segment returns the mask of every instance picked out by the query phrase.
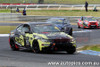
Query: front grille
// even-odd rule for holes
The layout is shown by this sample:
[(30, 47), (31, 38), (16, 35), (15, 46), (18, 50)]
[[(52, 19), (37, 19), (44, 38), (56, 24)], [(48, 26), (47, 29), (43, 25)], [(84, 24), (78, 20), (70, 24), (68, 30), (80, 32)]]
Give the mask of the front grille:
[(54, 39), (53, 42), (58, 43), (65, 43), (71, 41), (68, 39)]
[(90, 22), (91, 25), (96, 25), (96, 23), (94, 22)]
[(90, 28), (97, 28), (97, 26), (91, 26), (90, 24)]
[(56, 43), (55, 47), (56, 47), (60, 50), (64, 50), (68, 47), (72, 46), (72, 44), (70, 43), (65, 42), (67, 43)]

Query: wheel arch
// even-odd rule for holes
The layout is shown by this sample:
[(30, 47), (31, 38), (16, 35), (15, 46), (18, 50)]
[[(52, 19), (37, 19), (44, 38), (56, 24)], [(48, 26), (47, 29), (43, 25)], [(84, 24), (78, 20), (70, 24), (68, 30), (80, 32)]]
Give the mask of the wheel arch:
[[(9, 36), (9, 44), (11, 49), (15, 51), (18, 50), (19, 50), (19, 47), (16, 43), (15, 45), (15, 41), (14, 38), (10, 38)], [(13, 46), (12, 47), (12, 45), (13, 45)]]
[(37, 42), (39, 46), (40, 52), (42, 50), (41, 46), (38, 40), (36, 38), (34, 41), (33, 39), (32, 45), (32, 49), (35, 42)]

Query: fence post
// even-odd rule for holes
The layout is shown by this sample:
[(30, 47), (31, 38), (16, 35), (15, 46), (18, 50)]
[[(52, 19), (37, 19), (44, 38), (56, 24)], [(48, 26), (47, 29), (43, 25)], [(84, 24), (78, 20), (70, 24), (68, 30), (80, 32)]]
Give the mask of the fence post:
[(9, 5), (7, 5), (6, 8), (7, 9)]
[(37, 4), (36, 9), (38, 9), (39, 5), (38, 6)]
[(26, 5), (26, 10), (28, 6), (29, 5)]
[(84, 7), (84, 4), (81, 9), (81, 11)]
[(61, 7), (61, 4), (58, 9), (59, 11)]
[(48, 5), (47, 7), (47, 11), (49, 9), (50, 5)]
[(72, 10), (74, 6), (72, 4), (72, 6), (70, 10)]

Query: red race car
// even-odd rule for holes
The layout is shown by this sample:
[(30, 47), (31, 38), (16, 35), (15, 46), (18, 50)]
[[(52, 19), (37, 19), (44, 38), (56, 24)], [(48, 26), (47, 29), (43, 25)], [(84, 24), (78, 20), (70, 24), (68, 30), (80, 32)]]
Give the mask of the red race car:
[(78, 24), (77, 22), (78, 28), (100, 28), (100, 24), (98, 20), (97, 20), (93, 17), (86, 17), (82, 16), (79, 20), (78, 18)]

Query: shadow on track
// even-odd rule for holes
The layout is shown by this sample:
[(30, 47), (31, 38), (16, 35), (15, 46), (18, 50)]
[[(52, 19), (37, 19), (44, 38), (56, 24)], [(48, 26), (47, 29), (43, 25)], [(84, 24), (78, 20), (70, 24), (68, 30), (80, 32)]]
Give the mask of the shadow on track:
[(69, 54), (65, 51), (58, 51), (46, 52), (35, 53), (31, 50), (24, 49), (19, 51), (20, 52), (31, 53), (36, 54), (40, 54), (47, 55), (45, 54), (52, 55), (75, 55), (80, 54), (76, 52), (73, 54)]

